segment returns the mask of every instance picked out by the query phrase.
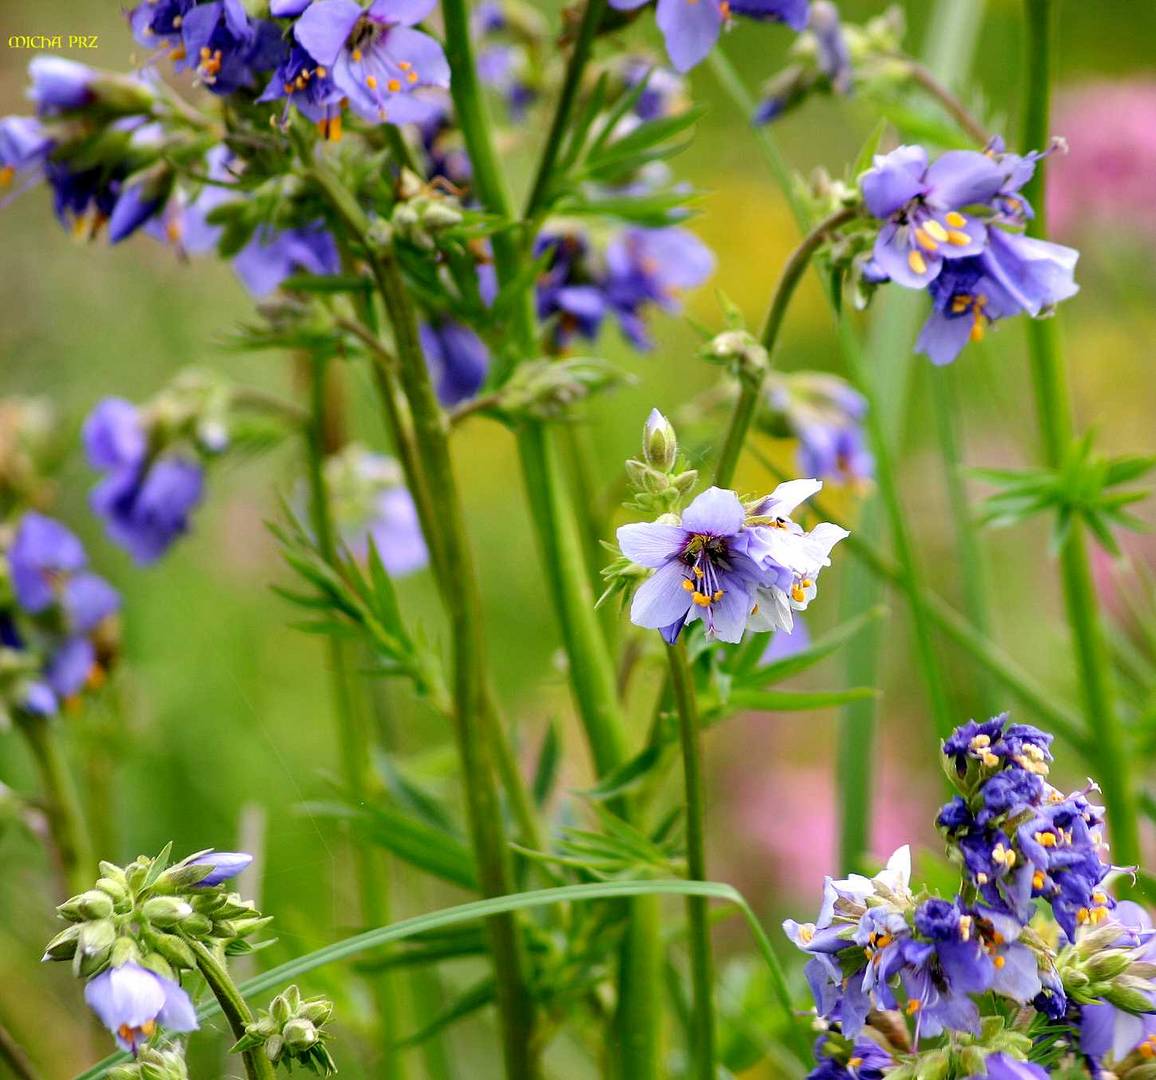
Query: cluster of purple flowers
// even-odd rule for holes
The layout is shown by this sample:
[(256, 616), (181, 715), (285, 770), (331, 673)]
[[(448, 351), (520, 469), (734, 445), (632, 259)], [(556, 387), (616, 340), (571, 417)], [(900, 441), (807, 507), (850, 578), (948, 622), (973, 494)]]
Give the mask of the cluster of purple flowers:
[(564, 349), (576, 336), (594, 340), (608, 314), (616, 318), (625, 337), (637, 348), (644, 350), (654, 347), (645, 325), (645, 312), (654, 305), (667, 311), (679, 310), (678, 294), (701, 284), (714, 272), (715, 258), (708, 248), (689, 231), (676, 227), (650, 229), (630, 226), (611, 239), (601, 263), (595, 259), (585, 235), (575, 232), (542, 234), (536, 242), (535, 255), (546, 263), (537, 285), (537, 308), (540, 319), (552, 321), (554, 346)]
[(89, 569), (83, 544), (69, 529), (53, 519), (32, 510), (21, 517), (6, 551), (7, 572), (14, 604), (8, 611), (0, 611), (0, 650), (11, 650), (22, 662), (11, 706), (37, 715), (50, 716), (92, 684), (102, 681), (107, 658), (102, 633), (120, 607), (120, 597), (110, 584)]
[(685, 626), (701, 619), (709, 638), (738, 643), (745, 631), (791, 630), (794, 610), (804, 610), (816, 594), (818, 574), (830, 561), (830, 551), (848, 533), (837, 525), (821, 523), (808, 533), (789, 517), (793, 511), (823, 487), (819, 480), (805, 479), (786, 482), (766, 497), (745, 505), (734, 491), (713, 487), (701, 493), (684, 509), (678, 523), (665, 519), (621, 526), (616, 534), (622, 554), (635, 564), (655, 571), (635, 592), (630, 617), (637, 626), (659, 630), (668, 644), (676, 641)]
[(1011, 724), (1006, 714), (981, 723), (971, 722), (958, 729), (944, 745), (944, 752), (953, 765), (963, 792), (941, 809), (936, 822), (960, 857), (968, 879), (985, 903), (1024, 922), (1031, 916), (1035, 898), (1049, 902), (1055, 918), (1071, 940), (1080, 926), (1095, 926), (1107, 920), (1115, 902), (1101, 885), (1111, 868), (1103, 835), (1103, 811), (1088, 800), (1086, 791), (1065, 795), (1046, 783), (1052, 737), (1027, 724)]
[(199, 460), (191, 453), (155, 437), (140, 408), (121, 398), (108, 398), (99, 403), (84, 423), (83, 438), (90, 466), (106, 474), (91, 493), (91, 506), (104, 522), (109, 537), (143, 565), (158, 560), (188, 528), (190, 515), (203, 498), (204, 470)]
[(917, 349), (939, 365), (953, 361), (969, 340), (980, 340), (991, 322), (1023, 313), (1037, 318), (1079, 291), (1073, 277), (1078, 254), (1074, 249), (1024, 235), (1021, 229), (1034, 212), (1021, 193), (1046, 153), (1017, 154), (1005, 152), (1001, 140), (996, 140), (984, 151), (948, 150), (932, 163), (921, 146), (904, 146), (875, 158), (874, 166), (859, 179), (866, 210), (882, 223), (863, 277), (870, 282), (894, 281), (905, 287), (929, 291), (934, 308), (917, 341)]

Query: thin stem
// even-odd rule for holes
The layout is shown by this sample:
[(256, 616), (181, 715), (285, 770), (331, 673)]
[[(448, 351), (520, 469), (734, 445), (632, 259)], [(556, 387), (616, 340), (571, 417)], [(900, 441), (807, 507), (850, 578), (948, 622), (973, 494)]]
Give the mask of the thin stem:
[(95, 868), (82, 808), (73, 776), (64, 755), (53, 719), (32, 715), (22, 715), (17, 723), (24, 734), (37, 765), (44, 790), (44, 807), (61, 872), (66, 886), (72, 894), (80, 893), (91, 885), (90, 876)]
[[(987, 597), (987, 576), (982, 552), (969, 504), (963, 476), (964, 463), (960, 447), (959, 429), (960, 423), (958, 403), (953, 388), (955, 368), (935, 368), (930, 371), (932, 401), (944, 473), (944, 480), (960, 569), (965, 611), (971, 623), (986, 636), (990, 636), (991, 621)], [(982, 684), (974, 688), (986, 706), (991, 706)]]
[[(707, 881), (705, 849), (705, 796), (702, 772), (702, 745), (693, 678), (687, 659), (685, 642), (681, 641), (667, 649), (672, 684), (678, 717), (685, 789), (688, 876), (690, 880)], [(699, 1080), (715, 1080), (715, 1050), (712, 961), (708, 905), (706, 900), (698, 897), (687, 898), (688, 936), (691, 959), (693, 1002), (691, 1022), (693, 1074)]]
[[(770, 303), (760, 339), (769, 363), (791, 300), (813, 256), (827, 240), (832, 231), (855, 219), (859, 211), (854, 207), (845, 207), (818, 223), (803, 239), (786, 262)], [(729, 487), (750, 427), (756, 414), (765, 371), (744, 379), (716, 464), (714, 482), (718, 487)]]
[[(319, 550), (330, 566), (336, 562), (337, 540), (324, 473), (325, 458), (339, 449), (344, 439), (328, 361), (316, 356), (309, 365), (310, 404), (306, 443), (312, 526)], [(355, 694), (347, 643), (332, 635), (328, 639), (332, 700), (338, 723), (343, 777), (350, 796), (358, 806), (366, 802), (369, 789), (369, 764), (372, 760), (373, 738)], [(362, 919), (371, 926), (389, 920), (388, 877), (372, 853), (362, 844), (354, 845), (354, 856)], [(398, 1038), (397, 1007), (391, 976), (380, 972), (373, 980), (373, 991), (384, 1043), (391, 1048)], [(391, 1051), (385, 1054), (383, 1076), (393, 1080), (405, 1075), (400, 1056)]]
[(554, 171), (576, 103), (583, 74), (591, 53), (595, 36), (607, 8), (607, 0), (587, 0), (568, 63), (563, 83), (543, 151), (523, 216), (525, 220), (532, 221), (544, 207), (554, 178)]
[(0, 1023), (0, 1061), (7, 1065), (18, 1080), (41, 1080), (40, 1075), (21, 1045), (2, 1023)]
[[(198, 969), (218, 1002), (234, 1036), (238, 1040), (245, 1036), (248, 1023), (252, 1022), (253, 1016), (244, 998), (237, 989), (223, 963), (201, 942), (188, 938), (187, 943), (196, 958)], [(241, 1056), (245, 1069), (247, 1080), (275, 1080), (274, 1068), (260, 1046), (242, 1052)]]
[[(1060, 554), (1065, 608), (1072, 635), (1092, 756), (1101, 771), (1115, 858), (1121, 865), (1138, 864), (1141, 854), (1134, 785), (1124, 731), (1119, 718), (1112, 673), (1091, 570), (1087, 537), (1079, 520), (1075, 520)], [(1076, 434), (1069, 382), (1055, 319), (1029, 321), (1028, 342), (1045, 464), (1058, 469)], [(1050, 138), (1051, 75), (1054, 14), (1052, 0), (1025, 0), (1027, 43), (1023, 141), (1026, 147), (1044, 147)], [(1023, 192), (1037, 213), (1028, 230), (1036, 236), (1046, 233), (1045, 171), (1039, 168)]]
[(959, 126), (973, 141), (982, 146), (987, 144), (990, 137), (986, 129), (955, 94), (945, 85), (924, 65), (915, 59), (904, 57), (903, 61), (909, 76), (915, 84), (937, 101)]

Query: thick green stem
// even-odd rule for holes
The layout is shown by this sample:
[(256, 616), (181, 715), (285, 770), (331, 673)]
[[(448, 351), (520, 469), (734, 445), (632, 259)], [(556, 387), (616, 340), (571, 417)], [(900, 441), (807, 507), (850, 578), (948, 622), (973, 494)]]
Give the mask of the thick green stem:
[[(1078, 519), (1074, 521), (1060, 556), (1065, 607), (1074, 645), (1088, 733), (1102, 780), (1115, 861), (1123, 865), (1138, 864), (1141, 855), (1135, 793), (1127, 746), (1118, 711), (1112, 673), (1093, 581), (1086, 533)], [(1055, 319), (1029, 321), (1028, 341), (1045, 464), (1058, 469), (1076, 435), (1069, 381)], [(1023, 142), (1026, 148), (1045, 148), (1050, 138), (1051, 72), (1055, 7), (1050, 0), (1025, 0), (1027, 43)], [(1037, 213), (1028, 229), (1034, 236), (1046, 233), (1045, 171), (1039, 168), (1023, 192)]]
[(38, 768), (43, 786), (44, 807), (61, 872), (66, 886), (71, 893), (77, 894), (90, 887), (95, 866), (78, 792), (60, 743), (55, 720), (33, 714), (19, 717), (18, 724), (26, 738)]
[[(693, 678), (687, 659), (685, 641), (667, 648), (674, 697), (678, 716), (685, 789), (688, 878), (702, 882), (707, 880), (705, 849), (705, 794), (702, 771), (702, 745)], [(702, 897), (687, 898), (688, 936), (691, 959), (693, 1006), (690, 1028), (692, 1044), (689, 1051), (693, 1066), (691, 1074), (699, 1080), (715, 1080), (715, 1049), (712, 960), (708, 904)]]
[[(785, 264), (771, 301), (761, 334), (760, 341), (767, 354), (767, 365), (770, 364), (775, 345), (792, 298), (814, 255), (837, 228), (853, 220), (858, 214), (857, 208), (847, 207), (836, 212), (816, 225), (802, 240)], [(744, 379), (716, 464), (714, 482), (718, 487), (728, 487), (733, 477), (746, 437), (757, 411), (766, 369)]]
[[(571, 503), (567, 500), (552, 434), (544, 425), (529, 422), (518, 435), (519, 454), (549, 591), (559, 618), (568, 656), (572, 688), (597, 772), (603, 774), (626, 758), (625, 728), (617, 698), (613, 664), (594, 607), (594, 597), (585, 568), (581, 536)], [(661, 976), (658, 915), (653, 902), (634, 902), (620, 977), (618, 1031), (630, 1029), (631, 1039), (622, 1042), (622, 1074), (634, 1080), (656, 1080), (660, 1074)], [(471, 160), (475, 188), (484, 207), (501, 219), (512, 220), (511, 203), (493, 143), (489, 118), (475, 66), (466, 0), (441, 0), (455, 107)], [(562, 134), (572, 109), (603, 0), (590, 0), (581, 35), (569, 62), (564, 92), (551, 128), (559, 134), (548, 141), (535, 189), (549, 190)], [(498, 376), (510, 365), (533, 357), (537, 348), (532, 287), (527, 287), (512, 312), (510, 335), (512, 346), (505, 359), (498, 357)], [(513, 230), (500, 230), (493, 238), (498, 280), (507, 287), (520, 277), (531, 237), (516, 237)]]
[[(314, 357), (310, 365), (310, 420), (306, 437), (311, 517), (314, 533), (321, 555), (332, 565), (337, 559), (337, 540), (324, 473), (325, 458), (339, 449), (343, 438), (328, 361), (322, 357)], [(336, 637), (327, 639), (333, 704), (338, 724), (343, 778), (351, 799), (359, 805), (365, 802), (370, 788), (373, 737), (354, 686), (347, 643)], [(360, 842), (353, 849), (362, 918), (366, 925), (381, 925), (390, 919), (387, 870)], [(379, 973), (373, 980), (374, 997), (386, 1052), (381, 1065), (383, 1078), (397, 1080), (405, 1074), (401, 1056), (392, 1049), (398, 1038), (397, 1005), (392, 977), (387, 973)]]
[[(199, 941), (189, 940), (188, 944), (196, 959), (198, 969), (219, 1004), (235, 1038), (239, 1040), (245, 1035), (247, 1026), (254, 1018), (245, 1000), (235, 986), (225, 966), (208, 947)], [(247, 1080), (275, 1080), (275, 1069), (260, 1046), (241, 1052)]]

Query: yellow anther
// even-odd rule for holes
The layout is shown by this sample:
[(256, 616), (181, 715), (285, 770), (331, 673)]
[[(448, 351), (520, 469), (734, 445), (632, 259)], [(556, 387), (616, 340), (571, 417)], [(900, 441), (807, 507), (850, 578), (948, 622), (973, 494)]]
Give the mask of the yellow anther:
[(399, 80), (395, 79), (390, 79), (387, 83), (387, 89), (391, 92), (398, 92), (401, 88), (401, 84)]
[(1109, 901), (1107, 896), (1103, 891), (1097, 890), (1092, 893), (1092, 899), (1095, 904), (1100, 905), (1105, 905)]
[(946, 242), (948, 237), (947, 231), (937, 220), (931, 219), (923, 223), (923, 228), (931, 237), (940, 242)]
[(689, 579), (683, 579), (682, 586), (686, 591), (690, 592), (694, 591), (695, 587), (693, 582)]
[(799, 927), (799, 934), (804, 943), (810, 943), (813, 939), (815, 935), (816, 929), (814, 925), (808, 923)]
[(1043, 871), (1038, 870), (1033, 874), (1032, 884), (1034, 889), (1039, 890), (1043, 889), (1045, 881), (1045, 875)]
[(922, 253), (916, 250), (911, 250), (908, 254), (907, 260), (910, 268), (915, 273), (921, 275), (927, 272), (927, 265)]
[(1137, 1049), (1140, 1056), (1146, 1059), (1151, 1059), (1156, 1056), (1156, 1050), (1151, 1041), (1146, 1041), (1140, 1045)]
[(952, 230), (948, 232), (947, 240), (951, 245), (960, 247), (969, 245), (972, 241), (971, 236), (964, 232), (956, 230)]
[(1090, 910), (1085, 907), (1079, 909), (1077, 913), (1077, 922), (1081, 924), (1087, 924), (1090, 918)]
[(967, 223), (966, 217), (957, 211), (950, 211), (945, 216), (945, 220), (949, 226), (956, 229), (964, 227)]
[(863, 1058), (856, 1056), (852, 1056), (848, 1061), (848, 1068), (856, 1068), (863, 1063)]
[(183, 22), (182, 16), (177, 15), (172, 18), (172, 27), (175, 29), (179, 29)]
[(985, 750), (980, 756), (983, 764), (988, 767), (996, 767), (1001, 762), (998, 756), (990, 751)]
[(1054, 833), (1040, 831), (1034, 834), (1034, 838), (1042, 847), (1049, 848), (1055, 848), (1057, 845), (1057, 838)]
[(959, 927), (961, 938), (965, 942), (970, 940), (973, 921), (972, 916), (962, 915), (959, 921)]
[(934, 252), (938, 250), (939, 245), (935, 239), (923, 228), (916, 228), (915, 233), (916, 240), (920, 247), (929, 252)]
[(410, 62), (402, 60), (398, 62), (398, 66), (401, 70), (405, 71), (409, 70), (413, 66)]
[(318, 78), (322, 78), (326, 77), (327, 73), (327, 69), (323, 66), (319, 66), (315, 69), (315, 73)]
[(969, 339), (973, 342), (980, 342), (984, 340), (986, 333), (986, 326), (982, 319), (976, 317), (969, 332)]
[(983, 872), (976, 873), (976, 878), (977, 884), (982, 885), (980, 886), (988, 884), (989, 879), (987, 874)]
[(169, 54), (169, 59), (175, 62), (179, 62), (187, 57), (187, 52), (183, 45), (172, 50)]
[(719, 601), (724, 595), (724, 590), (718, 588), (712, 595), (712, 601), (715, 602)]
[(992, 958), (993, 965), (997, 970), (1003, 968), (1006, 963), (1005, 957), (998, 955)]
[(378, 82), (377, 77), (370, 75), (365, 78), (365, 85), (370, 89), (376, 89)]
[(413, 83), (418, 82), (419, 76), (417, 72), (412, 70), (407, 73), (406, 77), (408, 82)]
[(973, 737), (969, 744), (971, 748), (976, 750), (989, 747), (991, 743), (990, 735), (982, 733)]
[(200, 59), (205, 60), (210, 58), (212, 54), (211, 49), (207, 46), (202, 46), (199, 52)]
[(806, 599), (806, 593), (799, 583), (795, 583), (791, 589), (791, 598), (797, 603), (804, 603)]
[(15, 169), (11, 166), (5, 166), (0, 169), (0, 188), (4, 188), (10, 186), (15, 175)]
[(700, 567), (696, 566), (692, 568), (696, 577), (701, 579), (704, 575), (704, 571)]
[(917, 999), (908, 999), (905, 1010), (908, 1015), (914, 1015), (920, 1011), (921, 1007), (921, 1002)]
[(360, 62), (363, 58), (363, 54), (360, 48), (356, 48), (352, 50), (351, 55), (352, 60), (356, 62)]

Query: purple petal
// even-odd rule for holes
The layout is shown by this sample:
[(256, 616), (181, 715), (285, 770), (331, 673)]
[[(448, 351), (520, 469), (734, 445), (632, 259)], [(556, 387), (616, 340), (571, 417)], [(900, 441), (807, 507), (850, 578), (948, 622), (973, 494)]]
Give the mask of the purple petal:
[(66, 640), (53, 655), (45, 672), (47, 682), (53, 692), (60, 698), (69, 698), (79, 693), (84, 687), (92, 670), (95, 660), (95, 652), (91, 641), (85, 637), (75, 637)]
[(313, 0), (270, 0), (270, 14), (275, 17), (293, 17), (301, 14), (310, 4)]
[(63, 603), (72, 631), (83, 634), (91, 632), (103, 620), (117, 611), (120, 606), (120, 597), (117, 591), (104, 579), (93, 573), (80, 573), (65, 584)]
[(644, 628), (662, 629), (682, 620), (691, 604), (690, 595), (684, 586), (687, 576), (686, 569), (680, 561), (672, 560), (662, 566), (638, 588), (633, 600), (631, 610), (631, 619), (634, 624)]
[(189, 1032), (198, 1030), (199, 1024), (194, 1007), (186, 991), (173, 981), (158, 975), (156, 977), (164, 992), (164, 1003), (156, 1018), (169, 1032)]
[(624, 525), (617, 530), (617, 539), (623, 555), (639, 565), (656, 569), (680, 553), (686, 542), (686, 533), (680, 526), (657, 523), (639, 523)]
[(137, 407), (124, 399), (112, 397), (102, 400), (85, 420), (82, 436), (89, 464), (94, 468), (104, 470), (141, 464), (147, 449), (147, 442)]
[(942, 154), (926, 171), (927, 202), (944, 209), (952, 209), (990, 201), (999, 192), (1004, 181), (1004, 173), (992, 158), (979, 151), (951, 150)]
[(189, 866), (212, 866), (213, 870), (196, 884), (200, 887), (207, 887), (219, 885), (243, 872), (253, 861), (253, 855), (241, 852), (219, 852), (214, 850), (186, 861)]
[(911, 241), (911, 226), (889, 223), (882, 228), (876, 240), (873, 251), (874, 260), (894, 281), (908, 288), (922, 289), (937, 277), (943, 265), (942, 259), (935, 253), (916, 249)]
[(745, 517), (745, 511), (739, 498), (733, 491), (716, 487), (712, 487), (698, 495), (684, 511), (682, 517), (682, 531), (715, 536), (731, 536), (742, 528)]
[(950, 318), (933, 309), (922, 329), (915, 344), (915, 351), (928, 357), (936, 365), (945, 365), (954, 361), (970, 339), (973, 323), (972, 318), (965, 316)]
[(299, 18), (294, 27), (294, 35), (303, 48), (321, 65), (332, 67), (343, 49), (356, 23), (363, 13), (360, 5), (353, 0), (314, 0)]
[(427, 19), (436, 7), (436, 0), (374, 0), (368, 10), (369, 17), (384, 24), (394, 26), (413, 26)]
[(674, 67), (680, 72), (687, 72), (707, 56), (718, 40), (723, 22), (719, 0), (657, 0), (657, 23), (663, 34), (668, 54)]
[(128, 963), (116, 968), (111, 968), (88, 982), (85, 987), (85, 1000), (106, 1027), (115, 1034), (123, 1027), (136, 1030), (156, 1018), (166, 1002), (166, 992), (158, 975), (132, 963)]
[(868, 210), (877, 218), (886, 219), (911, 200), (926, 191), (923, 176), (927, 166), (927, 152), (920, 146), (902, 146), (885, 155), (877, 155), (874, 160), (874, 166), (860, 178), (860, 187)]

